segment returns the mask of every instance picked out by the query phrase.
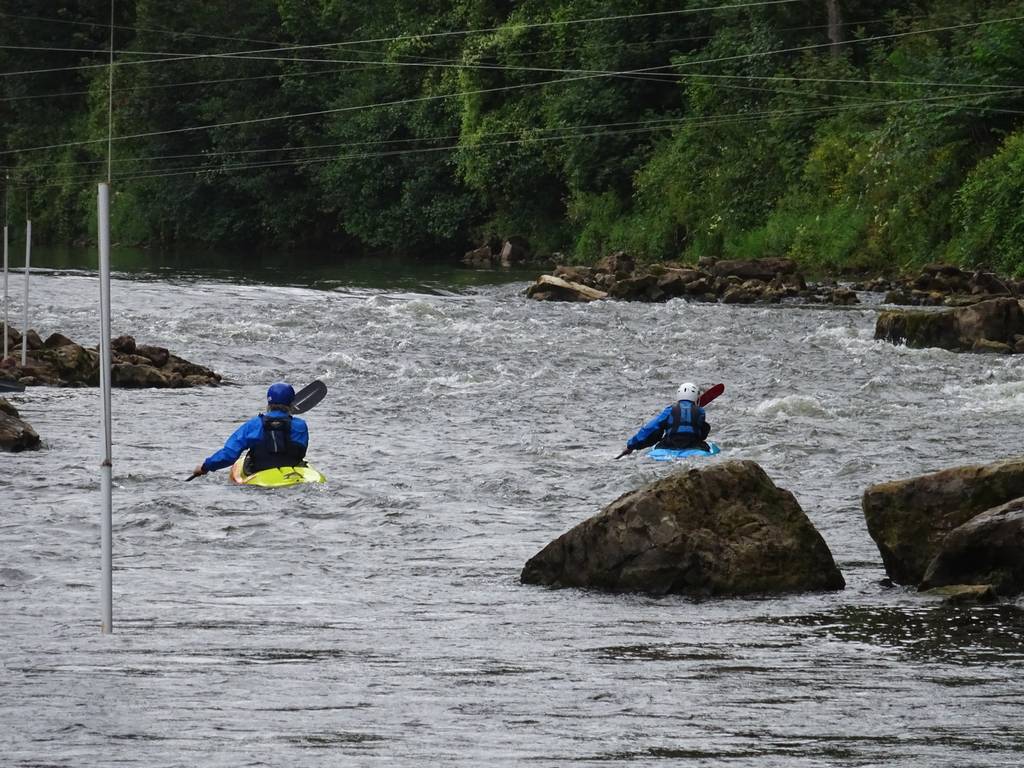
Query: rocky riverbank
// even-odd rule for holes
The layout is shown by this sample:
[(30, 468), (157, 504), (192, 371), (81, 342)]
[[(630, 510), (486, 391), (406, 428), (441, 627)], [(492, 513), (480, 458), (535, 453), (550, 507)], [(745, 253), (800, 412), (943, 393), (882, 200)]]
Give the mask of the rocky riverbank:
[[(749, 260), (702, 259), (694, 265), (668, 263), (639, 265), (625, 252), (615, 252), (592, 266), (556, 265), (549, 274), (540, 275), (526, 293), (532, 299), (553, 301), (591, 301), (603, 299), (650, 302), (661, 302), (675, 298), (732, 304), (773, 303), (783, 302), (852, 305), (860, 303), (859, 293), (883, 293), (880, 303), (897, 305), (959, 308), (998, 298), (1014, 298), (1024, 294), (1024, 283), (983, 270), (966, 271), (954, 265), (936, 264), (924, 266), (918, 273), (895, 278), (879, 277), (843, 282), (834, 278), (813, 281), (808, 279), (793, 260), (785, 258), (769, 258)], [(502, 253), (521, 252), (507, 244)]]

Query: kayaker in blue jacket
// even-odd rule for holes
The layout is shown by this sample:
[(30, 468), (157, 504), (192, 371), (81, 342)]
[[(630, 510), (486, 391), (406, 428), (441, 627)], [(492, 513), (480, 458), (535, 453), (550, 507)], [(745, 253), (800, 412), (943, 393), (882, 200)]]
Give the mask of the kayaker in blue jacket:
[(665, 407), (659, 414), (647, 423), (629, 439), (620, 457), (649, 446), (656, 445), (661, 448), (685, 449), (695, 447), (708, 450), (706, 439), (710, 432), (710, 426), (706, 420), (704, 409), (698, 405), (700, 390), (695, 384), (689, 382), (679, 385), (677, 395), (677, 402)]
[(245, 450), (249, 451), (245, 466), (245, 473), (249, 474), (266, 469), (283, 466), (303, 466), (308, 443), (308, 429), (305, 420), (290, 414), (289, 408), (295, 397), (295, 391), (291, 385), (281, 382), (270, 386), (267, 393), (267, 412), (256, 416), (242, 424), (226, 441), (224, 447), (204, 460), (193, 472), (194, 477), (231, 466)]

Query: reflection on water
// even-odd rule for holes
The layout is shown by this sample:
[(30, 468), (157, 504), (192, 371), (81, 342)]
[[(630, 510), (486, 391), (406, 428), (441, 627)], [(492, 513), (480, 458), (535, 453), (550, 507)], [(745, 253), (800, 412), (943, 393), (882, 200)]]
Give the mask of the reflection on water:
[[(344, 256), (327, 252), (278, 253), (213, 251), (181, 248), (169, 250), (114, 247), (111, 251), (111, 270), (129, 278), (203, 278), (228, 281), (302, 286), (327, 290), (342, 288), (377, 288), (447, 294), (467, 288), (534, 279), (541, 272), (540, 267), (484, 270), (461, 267), (455, 257), (443, 259), (417, 259), (399, 256)], [(97, 270), (98, 256), (95, 248), (52, 248), (35, 246), (32, 252), (32, 269), (64, 270)], [(11, 251), (10, 268), (15, 271), (24, 266), (15, 250)]]
[(943, 604), (933, 605), (925, 604), (897, 608), (844, 606), (833, 612), (775, 619), (777, 623), (815, 627), (826, 636), (845, 641), (865, 643), (883, 648), (898, 649), (907, 661), (952, 661), (962, 665), (1024, 662), (1024, 609), (1016, 605), (962, 606)]

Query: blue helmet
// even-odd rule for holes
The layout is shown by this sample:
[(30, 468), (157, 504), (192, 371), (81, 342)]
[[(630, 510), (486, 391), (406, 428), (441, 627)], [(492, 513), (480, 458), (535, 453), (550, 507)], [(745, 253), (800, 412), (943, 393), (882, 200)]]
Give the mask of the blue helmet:
[(289, 384), (282, 382), (271, 384), (267, 392), (267, 400), (269, 404), (274, 404), (289, 405), (293, 402), (295, 395), (294, 388)]

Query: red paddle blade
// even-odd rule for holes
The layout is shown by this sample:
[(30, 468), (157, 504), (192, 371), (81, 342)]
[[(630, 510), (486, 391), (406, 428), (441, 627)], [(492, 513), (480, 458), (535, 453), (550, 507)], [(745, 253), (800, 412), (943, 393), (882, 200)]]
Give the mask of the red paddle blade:
[(725, 389), (724, 384), (721, 383), (714, 385), (701, 394), (698, 401), (698, 405), (702, 407), (709, 403), (724, 393)]

